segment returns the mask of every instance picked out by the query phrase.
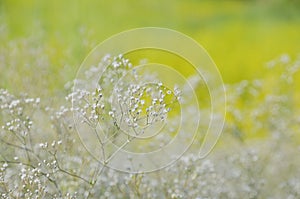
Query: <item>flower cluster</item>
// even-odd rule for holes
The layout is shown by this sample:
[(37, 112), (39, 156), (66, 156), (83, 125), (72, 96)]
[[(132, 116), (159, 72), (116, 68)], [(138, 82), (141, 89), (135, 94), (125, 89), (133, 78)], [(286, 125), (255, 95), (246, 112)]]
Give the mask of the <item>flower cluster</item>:
[(168, 113), (170, 112), (173, 107), (176, 102), (177, 104), (177, 99), (173, 92), (165, 87), (160, 83), (156, 84), (150, 84), (146, 85), (140, 84), (132, 84), (125, 88), (117, 88), (115, 92), (118, 93), (117, 98), (117, 103), (119, 104), (119, 108), (117, 112), (119, 122), (121, 127), (125, 130), (132, 128), (136, 134), (142, 134), (145, 129), (158, 122), (164, 122), (167, 118)]
[[(144, 131), (167, 121), (171, 124), (176, 123), (179, 116), (177, 110), (181, 96), (180, 88), (169, 89), (153, 77), (143, 77), (124, 56), (113, 57), (107, 56), (101, 61), (101, 67), (92, 67), (84, 75), (95, 84), (90, 87), (81, 87), (86, 84), (85, 80), (77, 80), (79, 87), (65, 98), (70, 102), (56, 107), (44, 106), (39, 98), (31, 98), (25, 95), (15, 96), (0, 88), (0, 198), (163, 198), (299, 198), (300, 175), (299, 142), (299, 106), (296, 102), (299, 95), (292, 90), (292, 85), (298, 81), (297, 77), (300, 66), (299, 61), (292, 62), (286, 54), (268, 64), (271, 68), (272, 78), (242, 82), (226, 86), (228, 101), (228, 116), (222, 138), (212, 154), (205, 159), (200, 159), (195, 155), (198, 151), (198, 145), (187, 153), (171, 166), (154, 173), (128, 174), (115, 171), (91, 157), (77, 136), (73, 116), (89, 128), (96, 129), (98, 123), (103, 124), (102, 128), (117, 136), (116, 132), (127, 131), (132, 138), (142, 136)], [(195, 116), (195, 110), (186, 103), (187, 115), (182, 120), (185, 125)], [(172, 135), (157, 135), (160, 143), (172, 138)], [(266, 139), (254, 140), (248, 139), (253, 135), (261, 135)], [(145, 148), (147, 143), (143, 143), (140, 147)], [(97, 77), (99, 73), (103, 74), (101, 78)], [(105, 66), (105, 71), (100, 69)]]
[[(97, 67), (93, 66), (85, 72), (85, 79), (76, 79), (75, 90), (65, 98), (71, 101), (73, 105), (72, 110), (79, 119), (81, 123), (85, 123), (95, 129), (99, 121), (109, 132), (105, 134), (116, 135), (119, 130), (129, 132), (133, 137), (142, 134), (148, 128), (157, 123), (166, 121), (168, 114), (180, 99), (181, 93), (179, 88), (175, 87), (173, 91), (163, 86), (163, 84), (156, 79), (151, 79), (151, 83), (135, 69), (130, 61), (121, 55), (114, 57), (107, 55), (102, 60)], [(101, 73), (100, 80), (96, 73)], [(91, 89), (90, 85), (95, 85)]]

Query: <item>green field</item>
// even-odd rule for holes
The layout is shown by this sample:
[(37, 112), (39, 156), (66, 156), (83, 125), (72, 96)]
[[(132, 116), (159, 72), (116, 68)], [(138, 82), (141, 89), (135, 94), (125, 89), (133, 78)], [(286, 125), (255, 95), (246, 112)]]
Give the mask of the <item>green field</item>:
[[(299, 30), (300, 28), (299, 5), (296, 1), (272, 1), (268, 2), (260, 1), (166, 1), (158, 3), (146, 1), (133, 1), (129, 3), (121, 1), (112, 1), (108, 2), (100, 1), (79, 2), (67, 1), (54, 1), (48, 2), (29, 0), (31, 1), (0, 1), (1, 20), (1, 50), (7, 53), (9, 46), (18, 45), (15, 53), (19, 62), (17, 68), (10, 66), (9, 60), (5, 64), (1, 62), (1, 71), (12, 73), (17, 77), (12, 80), (6, 77), (1, 78), (1, 86), (20, 91), (25, 89), (18, 89), (22, 83), (18, 75), (28, 74), (33, 71), (48, 70), (54, 78), (47, 78), (48, 89), (53, 90), (60, 89), (65, 82), (74, 78), (76, 70), (87, 54), (94, 46), (112, 35), (128, 29), (149, 26), (169, 28), (182, 32), (198, 41), (208, 52), (216, 63), (226, 83), (233, 83), (245, 79), (251, 79), (263, 77), (266, 73), (263, 67), (266, 62), (286, 52), (294, 58), (298, 55), (300, 48)], [(37, 48), (45, 54), (47, 61), (47, 66), (40, 67), (33, 63), (36, 56), (26, 50), (28, 48)], [(25, 90), (30, 91), (30, 84)], [(39, 78), (31, 75), (32, 79)]]

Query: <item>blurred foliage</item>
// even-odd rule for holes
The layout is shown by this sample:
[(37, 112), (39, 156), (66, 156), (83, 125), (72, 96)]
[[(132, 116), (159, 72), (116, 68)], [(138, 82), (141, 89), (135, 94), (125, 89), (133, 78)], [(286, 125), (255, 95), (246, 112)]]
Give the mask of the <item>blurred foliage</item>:
[(92, 48), (102, 41), (114, 34), (133, 28), (149, 26), (155, 26), (175, 29), (192, 37), (205, 47), (218, 66), (225, 83), (235, 83), (245, 79), (250, 80), (258, 78), (263, 78), (270, 72), (263, 67), (266, 62), (283, 53), (288, 53), (293, 60), (300, 51), (300, 3), (296, 0), (253, 0), (245, 1), (239, 0), (223, 1), (219, 0), (209, 1), (192, 0), (188, 1), (168, 0), (159, 2), (142, 0), (123, 1), (119, 0), (105, 1), (76, 1), (66, 0), (62, 1), (14, 0), (0, 0), (0, 69), (1, 73), (0, 86), (15, 92), (26, 92), (34, 96), (51, 96), (64, 95), (64, 85), (76, 76), (76, 72), (81, 63)]

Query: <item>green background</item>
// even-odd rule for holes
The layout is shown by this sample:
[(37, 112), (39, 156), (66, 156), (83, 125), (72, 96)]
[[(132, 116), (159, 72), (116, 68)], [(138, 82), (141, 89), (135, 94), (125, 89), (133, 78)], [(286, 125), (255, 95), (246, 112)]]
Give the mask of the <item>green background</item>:
[(56, 0), (50, 1), (26, 0), (0, 0), (0, 17), (1, 29), (0, 36), (2, 60), (0, 66), (1, 73), (0, 86), (17, 92), (24, 91), (35, 95), (37, 91), (46, 95), (58, 94), (63, 88), (64, 84), (74, 78), (78, 67), (90, 50), (97, 44), (111, 36), (122, 31), (134, 28), (150, 26), (169, 28), (174, 29), (188, 35), (200, 43), (208, 52), (219, 68), (225, 83), (233, 83), (245, 79), (263, 78), (267, 72), (264, 66), (266, 62), (284, 53), (288, 53), (292, 57), (296, 57), (300, 51), (300, 2), (295, 0), (251, 1), (234, 0), (230, 1), (199, 1), (195, 0), (185, 1), (174, 0), (158, 1), (135, 0), (127, 1), (116, 0), (106, 1), (95, 0), (91, 1)]

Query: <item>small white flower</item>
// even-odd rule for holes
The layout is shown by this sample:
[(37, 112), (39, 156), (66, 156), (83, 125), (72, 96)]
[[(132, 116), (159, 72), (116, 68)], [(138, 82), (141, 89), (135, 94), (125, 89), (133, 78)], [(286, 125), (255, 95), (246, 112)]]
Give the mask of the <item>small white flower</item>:
[(109, 116), (114, 117), (114, 113), (111, 111), (109, 111)]

